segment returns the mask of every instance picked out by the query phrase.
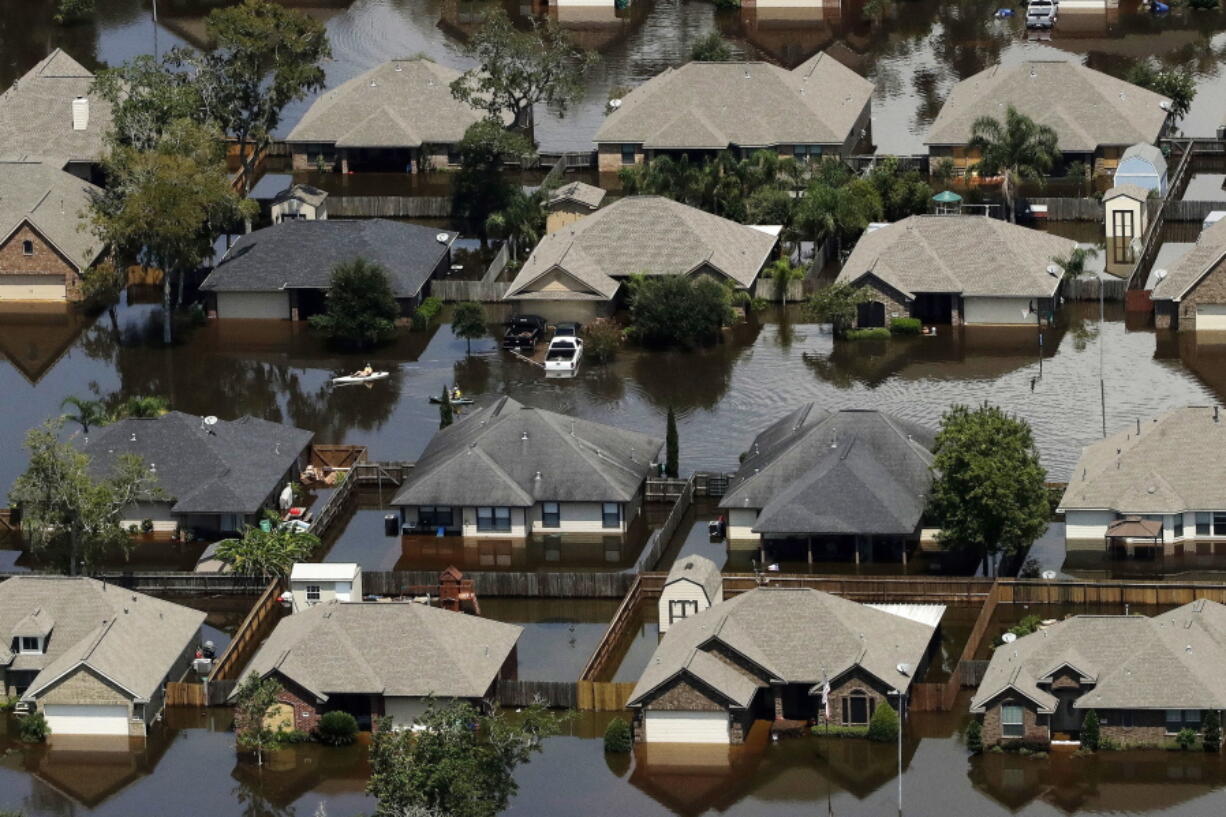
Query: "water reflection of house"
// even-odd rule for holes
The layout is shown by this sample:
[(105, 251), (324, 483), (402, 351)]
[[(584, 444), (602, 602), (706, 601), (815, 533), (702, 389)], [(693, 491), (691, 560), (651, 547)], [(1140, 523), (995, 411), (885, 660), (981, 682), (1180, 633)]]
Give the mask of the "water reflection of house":
[[(228, 5), (228, 0), (193, 0), (167, 3), (163, 0), (158, 4), (158, 24), (198, 49), (209, 49), (213, 46), (207, 34), (206, 22), (207, 12)], [(325, 23), (346, 10), (354, 0), (277, 0), (277, 4), (294, 9), (321, 23)]]
[(1065, 162), (1079, 160), (1092, 167), (1094, 174), (1112, 172), (1126, 147), (1139, 143), (1153, 144), (1168, 131), (1170, 99), (1074, 62), (1033, 60), (1012, 65), (995, 65), (958, 83), (950, 92), (925, 138), (931, 160), (952, 159), (956, 170), (964, 170), (979, 161), (978, 151), (970, 148), (973, 121), (985, 115), (1003, 122), (1008, 106), (1055, 131)]
[(572, 540), (603, 548), (607, 538), (625, 538), (642, 509), (644, 484), (663, 445), (658, 438), (523, 405), (506, 396), (470, 413), (433, 437), (391, 504), (399, 507), (405, 532), (440, 533), (474, 542), (480, 540), (504, 542), (507, 557), (533, 539), (553, 552), (552, 560), (566, 560)]
[[(24, 768), (58, 795), (91, 809), (96, 807), (131, 784), (153, 772), (173, 740), (176, 732), (161, 726), (151, 728), (148, 739), (141, 741), (132, 741), (126, 738), (63, 736), (52, 740), (44, 747), (24, 752)], [(36, 794), (35, 800), (52, 799), (50, 793)], [(49, 803), (48, 812), (60, 811)]]
[(82, 314), (69, 305), (60, 303), (25, 303), (5, 304), (0, 311), (0, 356), (6, 360), (32, 384), (36, 384), (68, 351), (90, 321)]
[(837, 559), (906, 561), (906, 553), (918, 544), (921, 520), (931, 484), (933, 430), (877, 411), (865, 410), (826, 411), (811, 403), (792, 412), (766, 428), (753, 441), (719, 506), (728, 513), (730, 548), (762, 548), (773, 559)]
[(835, 42), (843, 16), (843, 0), (826, 0), (790, 2), (786, 0), (745, 0), (737, 11), (735, 28), (729, 31), (741, 37), (758, 49), (770, 55), (786, 67), (797, 66), (819, 51), (825, 50)]
[(1053, 275), (1053, 258), (1067, 256), (1076, 245), (1071, 240), (981, 216), (914, 216), (864, 234), (838, 274), (837, 282), (866, 287), (872, 298), (859, 306), (856, 327), (884, 327), (895, 317), (913, 317), (930, 324), (1038, 324), (1051, 321), (1062, 276), (1057, 266)]

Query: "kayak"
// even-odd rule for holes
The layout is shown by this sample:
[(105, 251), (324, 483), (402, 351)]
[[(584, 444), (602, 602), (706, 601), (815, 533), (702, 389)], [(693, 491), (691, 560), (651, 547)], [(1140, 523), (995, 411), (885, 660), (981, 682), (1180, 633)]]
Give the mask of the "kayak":
[[(460, 398), (454, 398), (449, 401), (451, 405), (471, 405), (475, 402), (472, 398), (462, 397)], [(429, 396), (429, 402), (433, 404), (441, 404), (443, 401), (441, 397), (436, 395)]]
[(390, 374), (386, 371), (378, 371), (366, 376), (349, 375), (336, 377), (332, 379), (332, 383), (341, 385), (366, 383), (388, 378)]

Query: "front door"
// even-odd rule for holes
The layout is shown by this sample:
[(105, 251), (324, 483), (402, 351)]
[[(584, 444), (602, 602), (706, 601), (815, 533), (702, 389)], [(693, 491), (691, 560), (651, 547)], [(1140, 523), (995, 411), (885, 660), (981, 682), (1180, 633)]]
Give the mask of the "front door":
[(1055, 693), (1059, 701), (1056, 711), (1052, 716), (1051, 729), (1052, 733), (1076, 733), (1080, 731), (1084, 712), (1074, 709), (1073, 704), (1080, 692), (1074, 690), (1057, 690)]

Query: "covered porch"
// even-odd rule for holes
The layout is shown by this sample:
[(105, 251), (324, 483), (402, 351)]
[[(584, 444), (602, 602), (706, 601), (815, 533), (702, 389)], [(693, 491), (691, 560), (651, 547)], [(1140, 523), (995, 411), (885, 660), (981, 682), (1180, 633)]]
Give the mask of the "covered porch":
[(1107, 527), (1104, 539), (1106, 553), (1111, 558), (1147, 560), (1152, 561), (1164, 556), (1163, 523), (1160, 519), (1150, 519), (1137, 515), (1128, 515), (1111, 522)]

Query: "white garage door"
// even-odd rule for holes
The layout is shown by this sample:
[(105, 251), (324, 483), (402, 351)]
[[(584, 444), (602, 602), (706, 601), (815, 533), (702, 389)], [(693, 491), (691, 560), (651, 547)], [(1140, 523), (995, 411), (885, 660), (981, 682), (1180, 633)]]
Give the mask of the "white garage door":
[(647, 711), (646, 716), (646, 741), (651, 742), (710, 743), (729, 744), (728, 715), (724, 712)]
[(122, 705), (116, 706), (88, 705), (46, 705), (44, 709), (45, 717), (53, 735), (128, 735), (128, 708)]
[(226, 292), (218, 293), (218, 318), (269, 319), (289, 319), (289, 298), (287, 293), (282, 291), (273, 292)]
[(1196, 329), (1208, 331), (1226, 331), (1226, 304), (1197, 304)]
[(964, 299), (964, 321), (968, 324), (1035, 324), (1036, 316), (1028, 310), (1034, 300), (1015, 298), (968, 297)]
[(62, 301), (67, 298), (63, 275), (45, 275), (29, 274), (27, 275), (6, 275), (0, 278), (0, 300), (49, 300)]

